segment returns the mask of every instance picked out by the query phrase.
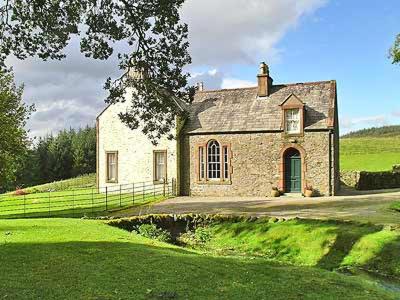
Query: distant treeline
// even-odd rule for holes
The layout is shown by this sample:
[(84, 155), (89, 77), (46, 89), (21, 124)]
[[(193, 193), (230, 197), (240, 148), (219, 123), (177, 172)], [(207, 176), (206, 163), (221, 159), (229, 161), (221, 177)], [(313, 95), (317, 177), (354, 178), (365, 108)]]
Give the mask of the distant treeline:
[(24, 159), (15, 184), (20, 187), (24, 187), (51, 182), (70, 178), (85, 174), (94, 173), (96, 170), (96, 131), (94, 127), (85, 127), (87, 128), (76, 130), (73, 129), (60, 131), (56, 136), (50, 135), (39, 139), (37, 143), (33, 148), (29, 150), (27, 155)]
[(342, 138), (346, 138), (367, 137), (387, 137), (400, 136), (400, 125), (391, 125), (393, 126), (374, 127), (360, 130), (348, 133), (348, 134), (342, 136)]

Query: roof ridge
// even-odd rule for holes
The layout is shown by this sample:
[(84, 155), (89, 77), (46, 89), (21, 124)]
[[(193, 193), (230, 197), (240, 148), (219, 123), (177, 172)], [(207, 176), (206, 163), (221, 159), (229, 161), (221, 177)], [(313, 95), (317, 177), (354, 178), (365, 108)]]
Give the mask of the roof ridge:
[(235, 91), (236, 90), (248, 90), (257, 89), (257, 86), (253, 86), (255, 87), (247, 87), (237, 88), (221, 89), (208, 90), (198, 91), (195, 93), (197, 94), (213, 92), (215, 93), (216, 92)]
[[(282, 86), (288, 86), (305, 85), (309, 85), (326, 84), (334, 82), (336, 80), (324, 80), (322, 81), (303, 82), (291, 83), (285, 83), (273, 85), (273, 87)], [(253, 87), (231, 88), (227, 89), (217, 89), (209, 90), (197, 91), (196, 94), (211, 93), (215, 93), (232, 91), (243, 90), (250, 90), (257, 89), (257, 85)]]

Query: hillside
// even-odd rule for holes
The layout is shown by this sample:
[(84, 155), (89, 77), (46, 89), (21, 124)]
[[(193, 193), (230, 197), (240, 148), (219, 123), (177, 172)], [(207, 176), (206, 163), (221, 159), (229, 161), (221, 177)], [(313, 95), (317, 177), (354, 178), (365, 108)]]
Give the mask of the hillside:
[(393, 165), (400, 164), (400, 126), (385, 126), (385, 127), (366, 129), (350, 133), (342, 137), (340, 143), (340, 155), (341, 169), (344, 170), (375, 171), (384, 171), (391, 170)]
[(354, 131), (342, 136), (343, 139), (349, 138), (364, 137), (400, 137), (400, 125), (390, 125), (392, 126), (375, 127)]

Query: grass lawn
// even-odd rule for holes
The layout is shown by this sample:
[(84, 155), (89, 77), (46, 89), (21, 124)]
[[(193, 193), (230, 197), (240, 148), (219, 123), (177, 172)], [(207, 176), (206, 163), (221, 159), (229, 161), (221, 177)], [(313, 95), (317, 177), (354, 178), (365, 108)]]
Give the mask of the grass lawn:
[(145, 239), (117, 228), (108, 226), (98, 221), (67, 219), (38, 219), (34, 220), (0, 220), (0, 256), (2, 260), (0, 276), (0, 299), (7, 299), (300, 299), (395, 299), (395, 295), (366, 280), (309, 267), (284, 266), (270, 263), (263, 259), (250, 259), (235, 257), (219, 257), (193, 252), (174, 246)]
[[(98, 215), (105, 211), (136, 206), (162, 200), (168, 197), (171, 187), (167, 187), (164, 194), (163, 185), (154, 186), (151, 182), (146, 184), (136, 186), (134, 190), (132, 185), (127, 185), (111, 187), (107, 189), (103, 188), (98, 189), (94, 188), (80, 188), (70, 189), (70, 187), (65, 190), (48, 192), (39, 192), (22, 196), (17, 196), (10, 194), (6, 194), (0, 195), (0, 218), (31, 217), (65, 217), (72, 216), (77, 217), (87, 215)], [(32, 190), (37, 188), (33, 186)]]
[(393, 165), (400, 164), (400, 139), (399, 135), (394, 137), (384, 137), (380, 138), (374, 137), (350, 138), (345, 138), (340, 140), (340, 156), (341, 170), (348, 171), (352, 170), (367, 171), (384, 171), (391, 170)]

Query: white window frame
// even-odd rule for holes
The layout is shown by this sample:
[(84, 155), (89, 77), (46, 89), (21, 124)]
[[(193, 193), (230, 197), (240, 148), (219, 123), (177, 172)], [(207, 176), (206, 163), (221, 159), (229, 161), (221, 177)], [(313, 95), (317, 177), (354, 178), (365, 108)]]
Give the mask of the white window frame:
[[(167, 154), (167, 150), (154, 150), (153, 153), (153, 181), (156, 183), (162, 183), (167, 182), (167, 161), (168, 157)], [(163, 158), (163, 160), (161, 164), (159, 159), (161, 155)], [(159, 173), (161, 172), (160, 169), (162, 165), (163, 170), (162, 172), (163, 174)]]
[[(301, 132), (301, 112), (300, 108), (293, 108), (289, 109), (285, 109), (285, 131), (289, 134), (300, 134)], [(292, 128), (295, 127), (291, 125), (294, 123), (297, 122), (297, 128), (295, 129)], [(294, 114), (294, 112), (297, 112), (297, 114)]]
[[(118, 183), (118, 151), (107, 151), (106, 154), (106, 182), (109, 183)], [(114, 173), (114, 178), (111, 178), (112, 168), (115, 168)], [(114, 156), (114, 161), (111, 161), (110, 157)]]

